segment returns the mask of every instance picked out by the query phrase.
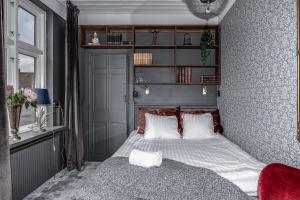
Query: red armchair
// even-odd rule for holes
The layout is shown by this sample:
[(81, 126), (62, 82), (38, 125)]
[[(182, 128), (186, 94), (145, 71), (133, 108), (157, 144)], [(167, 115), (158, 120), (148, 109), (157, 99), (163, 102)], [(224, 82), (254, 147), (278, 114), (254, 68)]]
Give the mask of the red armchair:
[(263, 169), (261, 173), (259, 178), (258, 189), (259, 200), (300, 200), (300, 169), (295, 168), (287, 166), (282, 164), (275, 163), (267, 166)]

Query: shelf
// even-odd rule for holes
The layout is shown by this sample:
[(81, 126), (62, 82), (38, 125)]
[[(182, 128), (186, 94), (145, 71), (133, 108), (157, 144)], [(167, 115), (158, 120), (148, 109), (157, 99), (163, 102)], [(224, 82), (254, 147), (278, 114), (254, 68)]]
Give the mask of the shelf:
[(135, 32), (150, 32), (154, 30), (158, 30), (160, 33), (163, 32), (175, 32), (176, 26), (162, 25), (136, 25), (138, 26), (134, 26)]
[(139, 49), (175, 49), (176, 46), (174, 45), (135, 45), (134, 48)]
[(134, 67), (149, 68), (175, 68), (175, 65), (171, 65), (159, 64), (135, 64)]
[[(198, 45), (124, 45), (116, 45), (110, 44), (112, 45), (104, 44), (102, 45), (83, 45), (79, 46), (82, 48), (89, 49), (129, 49), (133, 48), (138, 49), (176, 49), (174, 48), (183, 49), (199, 49), (200, 51), (200, 46)], [(213, 49), (214, 49), (218, 48), (217, 44)]]
[(177, 26), (176, 27), (176, 33), (184, 32), (182, 33), (189, 32), (201, 32), (205, 29), (209, 28), (212, 31), (216, 31), (218, 28), (218, 26), (212, 26), (206, 27), (208, 26), (203, 26), (187, 25), (179, 25)]
[[(176, 47), (179, 49), (199, 49), (200, 51), (200, 45), (177, 45)], [(213, 49), (217, 49), (218, 47), (218, 45), (214, 45)]]
[(174, 65), (158, 64), (135, 64), (134, 67), (147, 68), (168, 68), (183, 67), (200, 68), (216, 68), (220, 66), (218, 65), (187, 65), (189, 64), (185, 65)]
[(83, 45), (79, 46), (82, 48), (89, 49), (129, 49), (133, 48), (133, 45), (108, 45), (104, 44), (102, 45)]
[[(176, 49), (174, 48), (183, 49), (199, 49), (200, 51), (200, 45), (135, 45), (134, 48), (139, 49)], [(219, 48), (218, 47), (218, 45), (216, 45), (212, 48), (215, 49)]]
[(220, 66), (218, 65), (191, 65), (185, 64), (187, 65), (177, 65), (177, 67), (184, 67), (199, 68), (216, 68)]
[(189, 83), (191, 84), (187, 83), (156, 83), (150, 82), (152, 83), (134, 83), (134, 85), (219, 85), (219, 83)]

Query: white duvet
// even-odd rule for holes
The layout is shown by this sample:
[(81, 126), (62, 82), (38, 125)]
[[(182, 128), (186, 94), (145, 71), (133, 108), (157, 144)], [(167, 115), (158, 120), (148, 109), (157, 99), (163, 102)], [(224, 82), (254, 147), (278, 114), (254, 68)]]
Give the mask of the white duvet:
[(147, 151), (163, 151), (163, 157), (197, 167), (207, 168), (214, 171), (223, 177), (232, 182), (242, 189), (246, 193), (251, 196), (257, 196), (257, 191), (258, 179), (260, 172), (265, 166), (265, 164), (255, 159), (224, 137), (220, 135), (207, 139), (196, 140), (176, 139), (144, 139), (142, 135), (138, 134), (134, 130), (125, 142), (113, 156), (129, 157), (130, 152), (134, 149), (137, 149)]

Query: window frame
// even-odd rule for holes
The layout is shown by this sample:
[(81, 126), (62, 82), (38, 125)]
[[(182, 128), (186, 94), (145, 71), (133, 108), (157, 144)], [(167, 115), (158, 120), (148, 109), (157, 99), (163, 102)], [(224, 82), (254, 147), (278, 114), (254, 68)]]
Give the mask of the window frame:
[[(35, 16), (35, 47), (18, 39), (18, 35), (16, 45), (17, 47), (17, 55), (19, 53), (34, 57), (36, 61), (35, 60), (35, 65), (40, 67), (35, 67), (36, 71), (34, 72), (39, 75), (34, 77), (36, 77), (35, 83), (35, 87), (37, 87), (42, 88), (46, 86), (46, 61), (45, 57), (46, 51), (46, 12), (31, 2), (22, 0), (19, 0), (19, 3), (17, 8), (16, 17), (18, 21), (18, 11), (19, 7), (23, 8), (23, 9), (32, 14)], [(17, 24), (16, 33), (18, 34), (18, 22), (17, 20)], [(16, 88), (18, 88), (19, 81), (17, 80), (16, 84)], [(18, 75), (14, 76), (18, 77)]]
[[(6, 84), (13, 85), (14, 89), (19, 90), (18, 60), (18, 53), (30, 56), (35, 58), (35, 73), (34, 88), (46, 88), (47, 79), (46, 60), (46, 19), (47, 13), (42, 9), (36, 5), (32, 2), (27, 0), (12, 0), (6, 1), (5, 8), (5, 17), (4, 24), (6, 29), (5, 34), (6, 69)], [(19, 7), (20, 7), (31, 14), (35, 16), (35, 39), (34, 46), (18, 39), (18, 13)], [(19, 133), (22, 133), (31, 130), (32, 124), (27, 124), (29, 125), (20, 126)]]

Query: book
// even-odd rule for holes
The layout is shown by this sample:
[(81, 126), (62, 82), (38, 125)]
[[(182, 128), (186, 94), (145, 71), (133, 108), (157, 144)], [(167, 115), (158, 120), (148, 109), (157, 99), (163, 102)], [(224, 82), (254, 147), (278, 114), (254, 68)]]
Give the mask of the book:
[(211, 75), (204, 75), (200, 77), (200, 79), (201, 83), (205, 83), (203, 84), (208, 83), (218, 83), (218, 79), (217, 76)]

